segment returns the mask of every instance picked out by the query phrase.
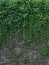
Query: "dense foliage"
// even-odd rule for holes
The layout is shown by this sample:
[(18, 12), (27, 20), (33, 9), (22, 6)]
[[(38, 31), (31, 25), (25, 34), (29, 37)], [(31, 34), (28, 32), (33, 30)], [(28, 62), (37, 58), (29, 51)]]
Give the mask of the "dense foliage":
[[(31, 1), (25, 0), (27, 1), (23, 0), (24, 1), (19, 1), (15, 3), (11, 4), (10, 5), (7, 1), (6, 3), (5, 1), (0, 3), (0, 48), (4, 42), (4, 44), (7, 43), (6, 41), (8, 37), (8, 36), (12, 36), (15, 32), (16, 36), (20, 36), (19, 37), (21, 36), (21, 43), (25, 46), (30, 46), (31, 45), (30, 41), (31, 42), (35, 41), (36, 43), (36, 45), (43, 44), (43, 42), (46, 46), (45, 50), (44, 51), (45, 53), (49, 53), (49, 2), (34, 2), (30, 0)], [(10, 44), (12, 44), (11, 42)]]

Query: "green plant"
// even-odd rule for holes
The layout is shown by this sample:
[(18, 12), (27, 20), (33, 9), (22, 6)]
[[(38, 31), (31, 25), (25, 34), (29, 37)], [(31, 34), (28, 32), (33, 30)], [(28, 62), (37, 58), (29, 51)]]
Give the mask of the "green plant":
[[(46, 45), (46, 49), (48, 45), (49, 45), (49, 40), (47, 45), (47, 39), (49, 39), (49, 2), (44, 1), (40, 2), (37, 2), (29, 0), (25, 0), (21, 1), (22, 0), (18, 1), (15, 3), (9, 4), (9, 2), (5, 1), (1, 2), (0, 5), (0, 48), (4, 42), (4, 44), (8, 42), (5, 40), (9, 37), (7, 36), (11, 37), (10, 36), (12, 37), (12, 33), (13, 35), (15, 33), (17, 37), (19, 36), (20, 38), (20, 35), (18, 34), (22, 33), (22, 40), (19, 40), (24, 44), (22, 45), (29, 46), (30, 46), (30, 43), (33, 39), (35, 41), (37, 45), (41, 44), (45, 41), (46, 41), (46, 43), (45, 42), (44, 44), (46, 44)], [(12, 45), (14, 44), (10, 43), (11, 46), (14, 46)], [(40, 39), (43, 37), (43, 40)], [(12, 39), (11, 40), (12, 42)], [(48, 49), (49, 51), (49, 48)]]

